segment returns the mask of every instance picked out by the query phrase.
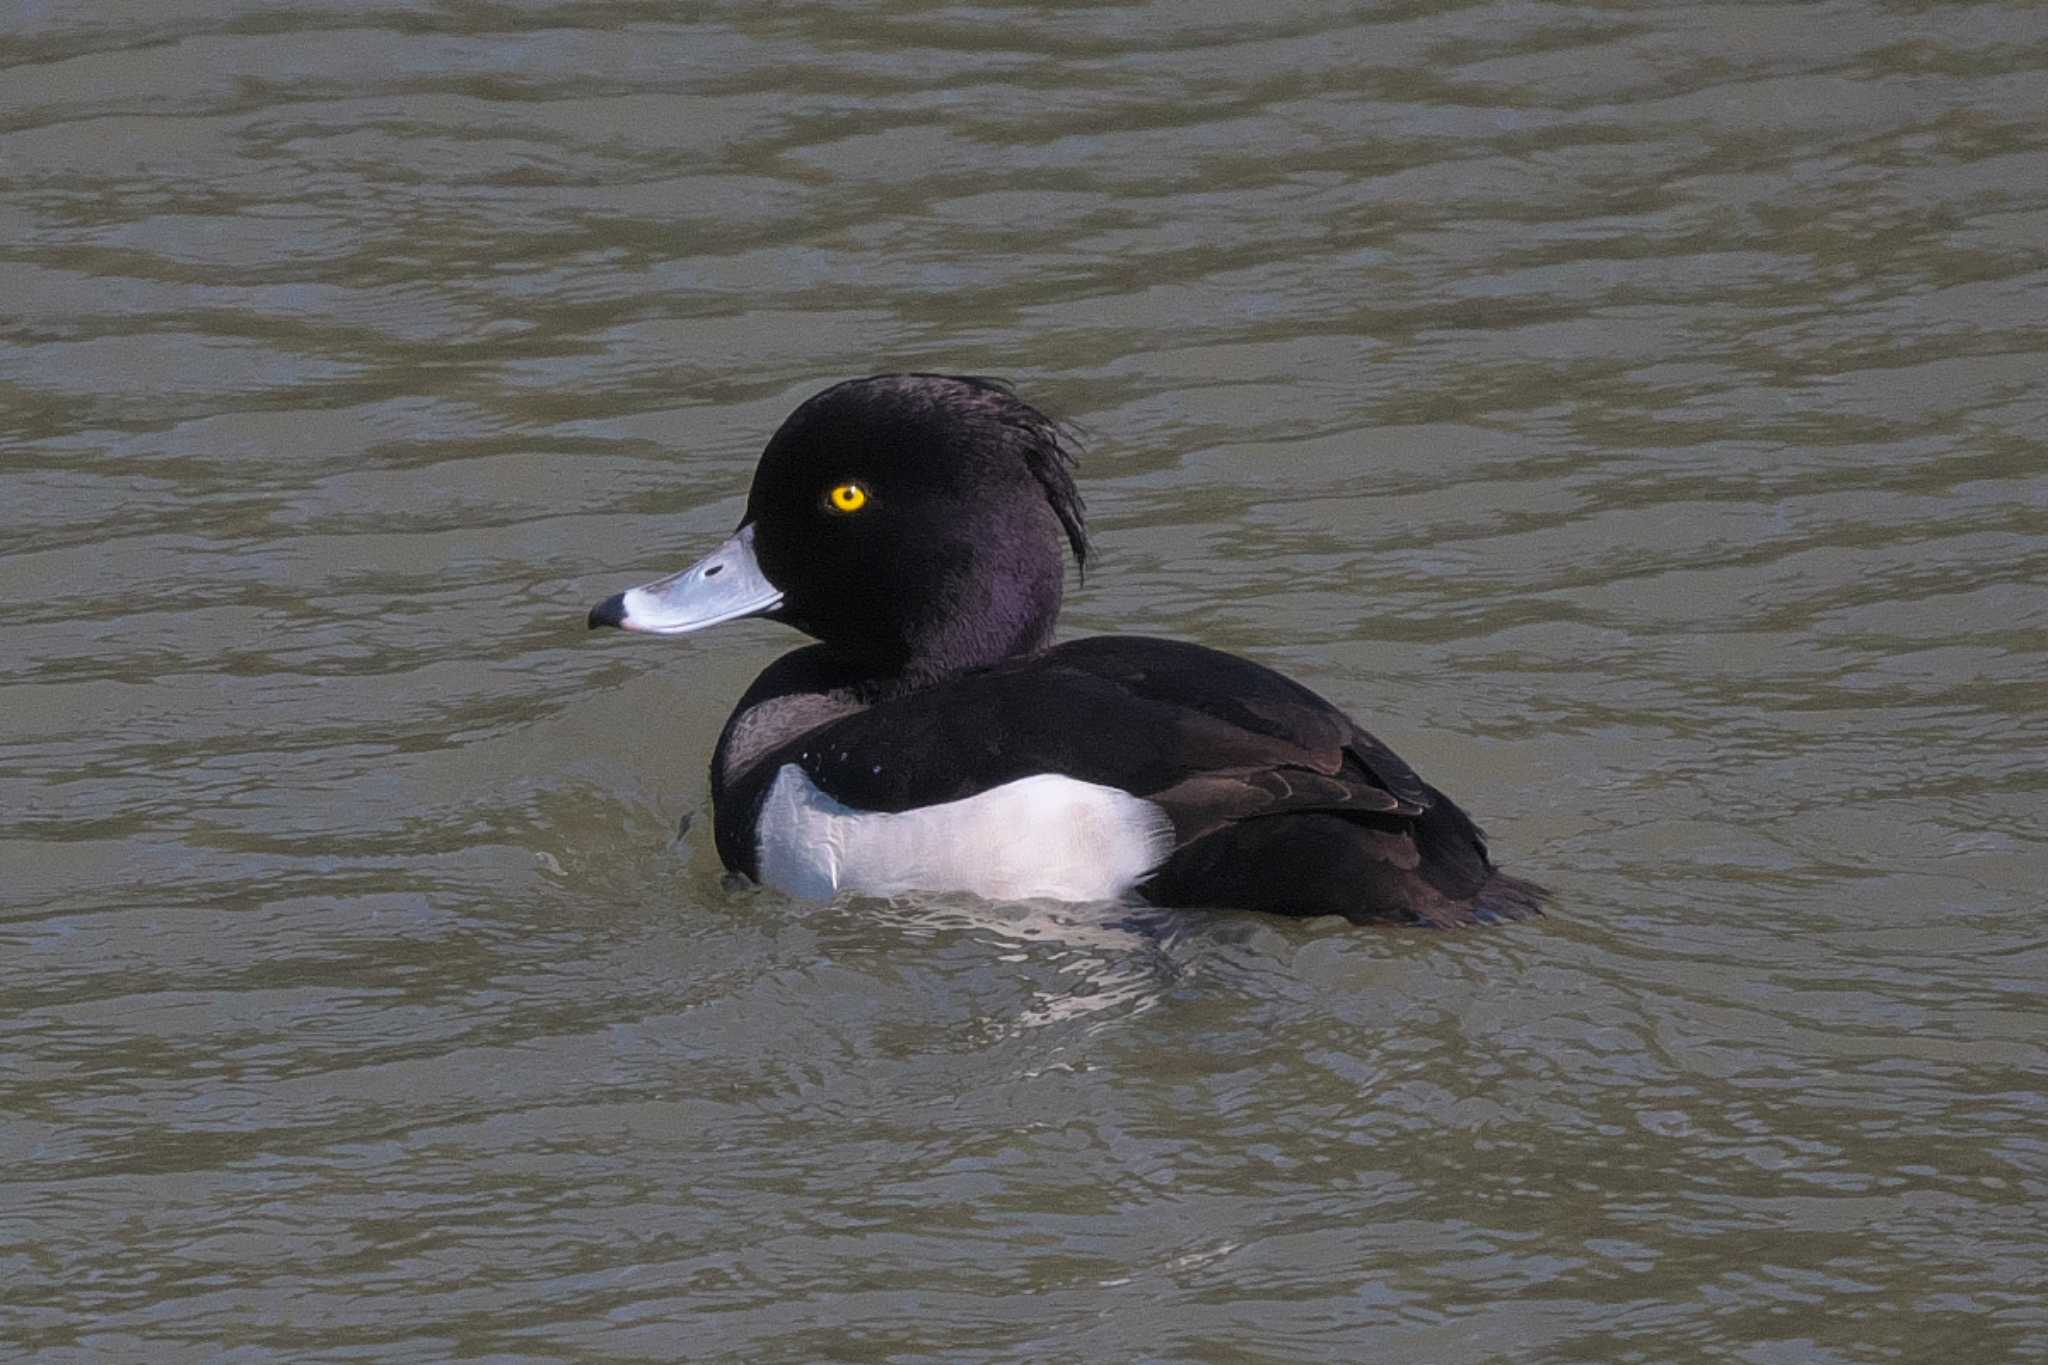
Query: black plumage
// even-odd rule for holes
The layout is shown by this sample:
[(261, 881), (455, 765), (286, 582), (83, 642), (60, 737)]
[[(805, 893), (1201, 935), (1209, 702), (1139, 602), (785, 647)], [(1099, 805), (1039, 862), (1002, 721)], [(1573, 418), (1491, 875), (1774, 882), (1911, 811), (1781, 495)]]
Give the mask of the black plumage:
[[(1156, 804), (1172, 822), (1173, 851), (1135, 890), (1152, 903), (1446, 924), (1538, 914), (1544, 892), (1493, 867), (1478, 826), (1390, 749), (1321, 697), (1266, 667), (1195, 644), (1113, 635), (1049, 645), (1061, 593), (1061, 538), (1083, 559), (1088, 545), (1063, 430), (1001, 386), (982, 380), (908, 374), (839, 384), (800, 406), (765, 450), (742, 526), (780, 600), (763, 612), (822, 641), (778, 659), (746, 693), (721, 737), (712, 772), (717, 848), (729, 868), (756, 873), (755, 823), (770, 784), (786, 764), (797, 764), (819, 790), (856, 811), (904, 812), (956, 800), (1048, 771), (1128, 792)], [(867, 501), (858, 515), (834, 515), (819, 490), (857, 480)], [(620, 597), (592, 612), (592, 623), (635, 625)]]

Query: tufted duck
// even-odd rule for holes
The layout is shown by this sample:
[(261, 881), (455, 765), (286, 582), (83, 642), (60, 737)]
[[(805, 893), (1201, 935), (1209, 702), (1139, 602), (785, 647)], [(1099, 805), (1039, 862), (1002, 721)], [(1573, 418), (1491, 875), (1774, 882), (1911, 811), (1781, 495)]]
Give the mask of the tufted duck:
[(737, 532), (689, 570), (608, 598), (589, 612), (589, 625), (672, 635), (751, 615), (780, 621), (816, 639), (769, 665), (739, 701), (717, 744), (711, 771), (716, 846), (727, 867), (802, 897), (963, 890), (993, 899), (1118, 900), (1446, 925), (1540, 914), (1542, 888), (1496, 870), (1475, 823), (1386, 746), (1316, 694), (1258, 664), (1194, 644), (1128, 635), (1050, 643), (1064, 585), (1063, 539), (1082, 563), (1089, 547), (1063, 429), (995, 381), (900, 373), (840, 383), (803, 402), (767, 443)]

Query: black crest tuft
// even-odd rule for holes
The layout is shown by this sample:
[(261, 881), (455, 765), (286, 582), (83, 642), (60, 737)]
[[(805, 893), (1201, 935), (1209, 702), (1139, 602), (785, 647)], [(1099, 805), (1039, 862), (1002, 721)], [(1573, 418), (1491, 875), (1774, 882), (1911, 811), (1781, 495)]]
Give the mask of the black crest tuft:
[(1085, 506), (1074, 479), (1080, 452), (1078, 437), (1072, 426), (1058, 422), (1020, 398), (1006, 380), (982, 376), (936, 376), (966, 386), (994, 405), (998, 421), (1018, 434), (1025, 462), (1043, 489), (1065, 532), (1079, 568), (1085, 571), (1089, 545), (1085, 522)]
[(1078, 436), (1072, 427), (1055, 420), (1017, 396), (1011, 383), (994, 377), (911, 372), (846, 382), (824, 392), (820, 398), (839, 390), (877, 385), (1000, 427), (1010, 439), (1002, 443), (1019, 455), (1041, 488), (1064, 531), (1078, 566), (1084, 573), (1090, 548), (1085, 519), (1085, 506), (1074, 479), (1080, 451)]

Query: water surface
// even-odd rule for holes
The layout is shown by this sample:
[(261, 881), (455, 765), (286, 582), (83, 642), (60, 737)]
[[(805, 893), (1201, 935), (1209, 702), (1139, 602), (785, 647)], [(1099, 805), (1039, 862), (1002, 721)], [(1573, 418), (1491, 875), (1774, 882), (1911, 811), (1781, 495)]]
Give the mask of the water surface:
[[(1456, 1360), (2007, 1360), (2048, 1353), (2047, 782), (2048, 16), (2015, 4), (1015, 6), (17, 4), (0, 15), (0, 1009), (0, 1343), (38, 1359)], [(1092, 916), (940, 898), (813, 907), (725, 884), (709, 842), (704, 762), (731, 700), (792, 637), (759, 623), (674, 642), (585, 635), (588, 604), (700, 554), (734, 523), (758, 446), (789, 407), (830, 380), (895, 367), (998, 373), (1091, 435), (1084, 473), (1099, 558), (1069, 596), (1068, 631), (1152, 631), (1246, 652), (1338, 699), (1482, 817), (1508, 866), (1561, 892), (1551, 919), (1498, 932), (1432, 935), (1210, 915), (1139, 933)]]

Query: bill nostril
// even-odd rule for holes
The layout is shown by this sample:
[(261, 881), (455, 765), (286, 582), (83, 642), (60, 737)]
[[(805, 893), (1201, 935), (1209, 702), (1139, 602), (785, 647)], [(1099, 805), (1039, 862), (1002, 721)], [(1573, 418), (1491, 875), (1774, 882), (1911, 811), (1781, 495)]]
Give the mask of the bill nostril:
[(718, 575), (725, 567), (721, 564), (715, 564), (706, 568), (703, 576), (707, 579)]

